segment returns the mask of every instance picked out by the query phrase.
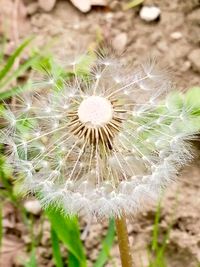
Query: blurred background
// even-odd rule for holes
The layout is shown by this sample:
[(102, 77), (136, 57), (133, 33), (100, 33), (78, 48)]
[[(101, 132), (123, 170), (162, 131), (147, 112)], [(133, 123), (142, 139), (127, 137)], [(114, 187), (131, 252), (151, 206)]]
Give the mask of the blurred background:
[[(27, 37), (35, 36), (30, 44), (14, 58), (12, 69), (15, 74), (10, 84), (15, 87), (31, 75), (29, 61), (34, 52), (48, 54), (50, 50), (62, 64), (63, 63), (88, 49), (95, 48), (102, 40), (111, 43), (114, 50), (120, 53), (127, 51), (124, 55), (125, 60), (132, 60), (137, 64), (149, 56), (154, 55), (161, 64), (167, 66), (175, 89), (186, 90), (200, 85), (200, 0), (194, 0), (143, 0), (59, 0), (0, 0), (0, 29), (1, 61), (3, 65), (8, 60)], [(182, 171), (178, 180), (166, 193), (160, 207), (150, 207), (148, 211), (130, 219), (128, 227), (131, 245), (134, 257), (135, 267), (162, 267), (167, 266), (174, 267), (200, 267), (200, 162), (198, 155), (191, 166), (187, 167)], [(4, 182), (0, 181), (1, 218), (0, 229), (1, 244), (0, 259), (0, 266), (8, 267), (15, 266), (59, 266), (68, 266), (65, 260), (68, 255), (65, 244), (52, 238), (51, 223), (42, 212), (39, 203), (34, 198), (22, 200), (16, 197), (11, 177), (1, 171), (0, 175)], [(81, 236), (88, 261), (88, 266), (120, 266), (118, 247), (114, 241), (110, 243), (107, 255), (107, 262), (102, 265), (93, 265), (103, 245), (102, 241), (107, 233), (108, 221), (99, 222), (91, 221), (89, 227), (87, 222), (82, 217), (80, 221)], [(52, 248), (53, 244), (59, 245), (63, 262), (59, 264), (55, 259), (55, 252)], [(156, 263), (149, 263), (149, 253), (157, 254), (153, 257), (160, 258)], [(9, 85), (2, 91), (7, 92)], [(24, 67), (16, 74), (20, 66)], [(88, 231), (84, 232), (87, 226)]]

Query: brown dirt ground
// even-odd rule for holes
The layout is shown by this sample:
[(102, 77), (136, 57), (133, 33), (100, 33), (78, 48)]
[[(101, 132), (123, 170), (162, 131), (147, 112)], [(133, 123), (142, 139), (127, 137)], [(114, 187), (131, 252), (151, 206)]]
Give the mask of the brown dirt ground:
[[(87, 14), (83, 14), (77, 10), (67, 1), (58, 1), (54, 9), (48, 13), (38, 9), (26, 18), (26, 9), (30, 7), (32, 1), (26, 0), (24, 5), (20, 10), (23, 18), (17, 22), (19, 38), (26, 36), (30, 33), (36, 34), (35, 46), (42, 47), (53, 40), (52, 49), (63, 62), (67, 56), (72, 56), (76, 54), (77, 50), (82, 51), (87, 47), (95, 43), (99, 32), (105, 39), (113, 41), (122, 31), (127, 37), (126, 49), (128, 49), (126, 57), (133, 60), (137, 63), (149, 55), (156, 55), (161, 62), (170, 68), (171, 75), (177, 87), (181, 89), (186, 89), (194, 85), (200, 85), (199, 73), (200, 69), (194, 68), (194, 64), (190, 59), (189, 54), (199, 47), (200, 41), (200, 7), (199, 0), (172, 0), (148, 0), (144, 1), (145, 5), (155, 4), (161, 8), (161, 19), (152, 23), (145, 23), (139, 16), (139, 7), (125, 11), (121, 8), (126, 1), (113, 1), (105, 8), (96, 8)], [(173, 219), (173, 223), (166, 255), (168, 266), (173, 267), (197, 267), (200, 259), (200, 165), (199, 159), (190, 166), (184, 169), (180, 176), (179, 181), (168, 190), (163, 201), (160, 228), (161, 241)], [(27, 258), (26, 251), (30, 241), (16, 210), (8, 203), (4, 210), (4, 239), (2, 255), (2, 266), (8, 267), (15, 266), (21, 266), (21, 259)], [(151, 239), (155, 207), (151, 207), (148, 211), (131, 220), (129, 224), (129, 234), (134, 257), (135, 267), (148, 266), (147, 248)], [(92, 222), (85, 244), (90, 266), (95, 259), (100, 247), (100, 241), (106, 230), (107, 222), (103, 223)], [(53, 266), (50, 249), (49, 225), (46, 221), (43, 227), (43, 237), (37, 251), (40, 266)], [(0, 12), (0, 21), (2, 21), (3, 13), (7, 14), (8, 24), (14, 21), (9, 21), (13, 5), (12, 1), (0, 0), (2, 10)], [(117, 246), (115, 245), (112, 250), (111, 254), (114, 258), (116, 266), (120, 266)], [(16, 39), (12, 30), (8, 34), (8, 42), (11, 47)], [(39, 222), (36, 217), (34, 229), (37, 235)], [(178, 40), (173, 38), (173, 32), (180, 32)], [(106, 266), (114, 266), (111, 260)], [(0, 26), (0, 31), (4, 32)]]

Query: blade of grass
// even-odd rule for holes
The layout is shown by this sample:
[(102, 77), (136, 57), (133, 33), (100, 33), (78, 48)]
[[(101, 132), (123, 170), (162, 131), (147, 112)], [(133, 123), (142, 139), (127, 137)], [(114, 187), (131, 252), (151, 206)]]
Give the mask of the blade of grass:
[(150, 264), (149, 267), (165, 267), (167, 266), (165, 257), (165, 253), (167, 246), (170, 234), (172, 228), (174, 223), (174, 218), (173, 220), (177, 207), (178, 201), (178, 195), (176, 195), (176, 200), (171, 219), (171, 221), (168, 227), (163, 239), (162, 244), (159, 244), (159, 226), (161, 210), (161, 203), (162, 199), (161, 198), (158, 204), (154, 223), (153, 234), (153, 238), (151, 248), (154, 253), (155, 257), (153, 260), (150, 260)]
[(27, 61), (20, 65), (20, 67), (11, 74), (11, 75), (4, 79), (4, 81), (0, 83), (0, 90), (2, 90), (6, 86), (13, 80), (17, 78), (22, 74), (30, 67), (33, 65), (34, 61), (36, 61), (38, 57), (37, 56), (33, 56), (33, 57), (28, 59)]
[(112, 218), (110, 221), (108, 230), (105, 238), (102, 242), (102, 250), (101, 250), (95, 263), (94, 262), (94, 267), (103, 267), (109, 258), (110, 256), (110, 250), (112, 247), (114, 241), (115, 235), (115, 226), (114, 221)]
[(4, 187), (5, 187), (7, 194), (10, 200), (13, 204), (17, 203), (17, 200), (13, 193), (12, 189), (12, 185), (10, 184), (7, 176), (4, 170), (5, 166), (5, 159), (1, 154), (0, 157), (0, 180), (3, 186)]
[(1, 250), (2, 241), (3, 235), (3, 231), (2, 218), (3, 220), (2, 215), (2, 204), (0, 204), (0, 252)]
[(74, 256), (75, 255), (69, 252), (68, 253), (68, 267), (76, 267), (80, 266), (80, 263), (79, 260)]
[(3, 92), (0, 93), (0, 100), (5, 100), (9, 98), (19, 94), (27, 90), (29, 90), (27, 89), (31, 87), (30, 86), (26, 84), (25, 85), (14, 87), (11, 89), (7, 91)]
[(133, 8), (139, 5), (145, 1), (143, 0), (134, 0), (130, 2), (126, 4), (125, 4), (123, 9), (126, 10), (131, 9), (129, 8)]
[(0, 70), (0, 80), (1, 80), (5, 77), (12, 67), (13, 66), (16, 59), (21, 53), (28, 45), (32, 40), (32, 38), (25, 40), (14, 52), (9, 58), (7, 61), (6, 65)]
[[(172, 221), (167, 229), (167, 231), (165, 235), (161, 246), (157, 246), (156, 253), (156, 258), (154, 262), (153, 267), (158, 267), (156, 266), (165, 267), (167, 266), (165, 260), (165, 252), (167, 247), (167, 243), (169, 239), (169, 237), (173, 224), (173, 223)], [(157, 244), (158, 242), (158, 236), (157, 238)]]
[(22, 216), (23, 222), (27, 225), (28, 225), (28, 221), (26, 211), (24, 207), (18, 198), (13, 189), (14, 189), (13, 185), (10, 179), (10, 174), (11, 176), (10, 169), (8, 172), (8, 170), (5, 166), (5, 158), (4, 156), (0, 154), (0, 181), (3, 187), (4, 188), (0, 190), (0, 197), (4, 196), (4, 199), (7, 199), (12, 202), (12, 203), (20, 212)]
[(155, 254), (155, 258), (152, 260), (151, 258), (150, 261), (149, 267), (158, 267), (156, 266), (162, 267), (166, 267), (165, 263), (165, 259), (164, 255), (166, 246), (166, 242), (167, 240), (165, 235), (162, 246), (159, 245), (159, 225), (161, 213), (161, 199), (158, 203), (154, 221), (153, 230), (153, 236), (152, 240), (151, 249), (154, 253)]
[(156, 214), (153, 227), (153, 236), (152, 243), (151, 247), (153, 251), (156, 251), (158, 247), (158, 243), (159, 229), (159, 225), (161, 210), (161, 202), (160, 200), (157, 206)]
[(50, 221), (52, 225), (52, 226), (56, 232), (58, 237), (64, 244), (70, 253), (74, 255), (72, 256), (75, 257), (77, 261), (77, 263), (76, 267), (85, 267), (87, 266), (86, 262), (86, 258), (83, 245), (80, 238), (80, 234), (78, 222), (77, 218), (75, 217), (64, 216), (60, 211), (55, 209), (56, 208), (49, 208), (46, 210), (46, 214)]
[(4, 65), (2, 64), (3, 62), (4, 57), (5, 49), (7, 42), (6, 36), (2, 36), (0, 40), (0, 46), (1, 44), (0, 49), (0, 64)]
[(52, 246), (53, 256), (54, 262), (56, 267), (64, 267), (61, 255), (60, 249), (58, 236), (57, 235), (52, 226), (51, 229), (51, 234)]
[(37, 263), (35, 249), (33, 249), (31, 253), (30, 259), (25, 263), (24, 267), (37, 267)]

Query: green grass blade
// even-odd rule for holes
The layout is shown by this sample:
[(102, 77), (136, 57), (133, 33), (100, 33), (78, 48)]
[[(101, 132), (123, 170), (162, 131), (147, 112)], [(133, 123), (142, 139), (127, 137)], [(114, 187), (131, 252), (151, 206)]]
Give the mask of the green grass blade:
[(7, 91), (3, 92), (0, 93), (0, 100), (5, 100), (9, 98), (19, 94), (29, 89), (30, 87), (30, 86), (26, 84), (20, 87), (18, 85), (17, 87), (13, 87), (13, 88)]
[(167, 242), (168, 236), (169, 235), (166, 235), (163, 241), (162, 246), (159, 245), (159, 225), (161, 213), (161, 201), (159, 201), (156, 212), (153, 228), (153, 237), (152, 241), (151, 248), (155, 255), (155, 259), (152, 261), (151, 262), (149, 267), (158, 267), (156, 266), (162, 267), (166, 267), (165, 258), (165, 250)]
[(156, 212), (156, 214), (153, 227), (153, 237), (151, 247), (153, 251), (156, 251), (158, 248), (158, 244), (159, 228), (159, 224), (161, 212), (161, 201), (159, 201)]
[(15, 205), (17, 204), (17, 200), (13, 193), (13, 189), (12, 186), (9, 181), (7, 175), (5, 171), (5, 159), (0, 153), (0, 182), (1, 182), (3, 186), (6, 190), (7, 195), (11, 202)]
[[(170, 233), (173, 226), (173, 222), (171, 222), (164, 237), (162, 244), (157, 250), (156, 254), (155, 267), (158, 265), (158, 266), (165, 267), (167, 266), (165, 262), (165, 252), (167, 247), (167, 243), (169, 239)], [(162, 262), (162, 266), (161, 264)]]
[(77, 263), (76, 267), (85, 267), (87, 266), (86, 262), (86, 258), (83, 245), (80, 238), (80, 234), (78, 222), (77, 218), (75, 217), (64, 216), (60, 211), (52, 208), (47, 208), (46, 213), (58, 237), (64, 244), (70, 253), (76, 258), (77, 262)]
[[(165, 255), (166, 250), (170, 234), (171, 230), (173, 226), (173, 217), (168, 227), (161, 244), (159, 244), (159, 226), (161, 211), (161, 201), (160, 201), (157, 207), (157, 210), (154, 223), (153, 232), (153, 238), (151, 246), (151, 250), (153, 251), (154, 256), (153, 260), (151, 260), (149, 267), (166, 267), (167, 265)], [(176, 210), (176, 206), (174, 209), (174, 214)]]
[(25, 263), (24, 267), (37, 267), (37, 263), (35, 249), (33, 249), (31, 253), (31, 256), (29, 260)]
[(33, 39), (28, 39), (24, 41), (14, 52), (9, 58), (7, 61), (6, 65), (0, 70), (0, 80), (1, 80), (5, 77), (12, 67), (13, 66), (16, 59), (24, 49), (24, 48), (28, 46), (28, 45), (31, 41)]
[(62, 267), (64, 266), (63, 263), (60, 250), (59, 240), (57, 235), (52, 226), (51, 231), (52, 248), (54, 261), (56, 267)]
[(2, 204), (0, 204), (0, 251), (1, 249), (2, 242), (3, 236), (3, 228), (2, 219), (3, 221), (2, 212)]
[(133, 8), (143, 3), (145, 1), (143, 0), (134, 0), (124, 5), (124, 10), (129, 10), (127, 9)]
[(22, 89), (25, 89), (25, 85), (24, 87), (14, 87), (10, 90), (3, 92), (0, 93), (0, 100), (4, 100), (16, 95), (19, 93), (25, 91)]
[(21, 66), (10, 75), (3, 80), (4, 81), (0, 83), (0, 90), (2, 90), (6, 86), (13, 80), (17, 78), (22, 74), (30, 67), (32, 66), (35, 61), (36, 61), (38, 57), (37, 56), (33, 56), (33, 57), (28, 59), (27, 61), (20, 65)]
[(112, 247), (114, 241), (115, 235), (115, 230), (114, 221), (115, 220), (111, 219), (109, 225), (108, 231), (106, 236), (102, 243), (102, 249), (99, 254), (97, 259), (94, 265), (94, 267), (103, 267), (109, 258), (110, 256), (110, 250)]
[(7, 42), (6, 36), (2, 36), (0, 39), (0, 64), (3, 65), (4, 59), (5, 50)]
[(76, 267), (80, 266), (80, 263), (79, 260), (74, 256), (75, 255), (69, 252), (68, 253), (68, 267)]

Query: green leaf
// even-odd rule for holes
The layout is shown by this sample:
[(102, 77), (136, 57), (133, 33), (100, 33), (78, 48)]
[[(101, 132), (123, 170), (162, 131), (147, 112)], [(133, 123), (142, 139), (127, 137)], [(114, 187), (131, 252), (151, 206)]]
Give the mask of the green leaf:
[(12, 67), (13, 66), (16, 59), (24, 49), (31, 41), (33, 39), (28, 39), (24, 41), (15, 51), (9, 58), (7, 61), (6, 65), (0, 70), (0, 80), (1, 80), (5, 77)]
[(94, 265), (94, 267), (103, 267), (109, 258), (110, 256), (110, 250), (112, 247), (114, 241), (115, 235), (115, 230), (114, 221), (115, 220), (111, 219), (109, 225), (108, 231), (106, 236), (104, 240), (102, 242), (102, 249), (99, 254), (97, 259)]
[(75, 217), (64, 216), (60, 211), (54, 208), (49, 207), (46, 211), (46, 213), (51, 223), (54, 230), (55, 230), (58, 237), (64, 244), (67, 248), (69, 252), (70, 253), (71, 253), (76, 260), (76, 267), (86, 267), (86, 258), (83, 245), (80, 238), (80, 234), (78, 222), (77, 218)]
[(185, 97), (185, 105), (189, 108), (187, 109), (191, 110), (191, 113), (196, 113), (200, 114), (200, 87), (194, 87), (192, 88), (186, 92)]
[(52, 226), (51, 231), (51, 236), (52, 244), (53, 256), (55, 264), (56, 267), (62, 267), (64, 266), (63, 263), (60, 250), (59, 241), (59, 240), (56, 233), (53, 228)]
[[(53, 82), (52, 84), (52, 88), (56, 91), (60, 91), (58, 90), (65, 88), (65, 84), (67, 80), (68, 80), (74, 75), (72, 71), (67, 71), (53, 59), (52, 55), (46, 56), (40, 56), (39, 54), (39, 58), (38, 60), (34, 62), (33, 67), (37, 72), (39, 72), (44, 75), (44, 77), (46, 80), (48, 83), (51, 78)], [(45, 84), (45, 79), (44, 82)]]
[(176, 91), (172, 92), (167, 95), (166, 102), (167, 107), (170, 112), (177, 112), (179, 113), (183, 106), (183, 96), (180, 92)]
[(79, 261), (74, 255), (74, 254), (69, 252), (68, 255), (68, 267), (76, 267), (81, 266)]

